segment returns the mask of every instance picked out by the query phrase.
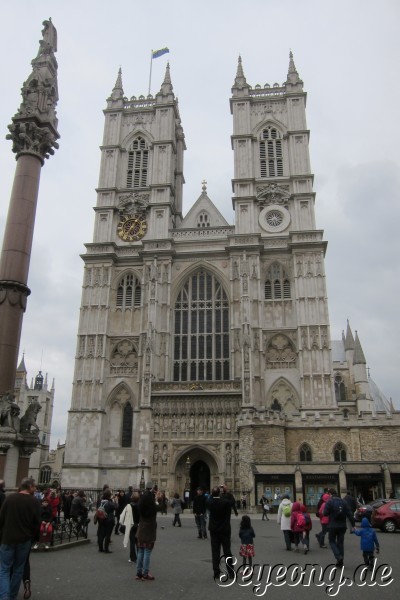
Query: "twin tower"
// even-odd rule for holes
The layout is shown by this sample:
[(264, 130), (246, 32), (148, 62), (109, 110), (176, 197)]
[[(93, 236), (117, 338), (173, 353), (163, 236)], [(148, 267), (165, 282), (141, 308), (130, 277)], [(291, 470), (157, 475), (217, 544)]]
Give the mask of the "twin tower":
[[(87, 244), (72, 399), (63, 472), (63, 487), (138, 487), (151, 477), (168, 494), (190, 492), (197, 486), (211, 487), (223, 481), (237, 493), (259, 494), (268, 488), (306, 495), (310, 481), (347, 486), (334, 460), (335, 444), (340, 442), (350, 460), (361, 460), (359, 446), (351, 438), (348, 420), (354, 418), (354, 428), (359, 427), (359, 412), (372, 415), (374, 410), (363, 353), (357, 337), (353, 342), (353, 352), (336, 365), (332, 353), (324, 263), (326, 244), (315, 223), (313, 186), (306, 119), (306, 95), (291, 54), (285, 83), (251, 87), (246, 81), (240, 57), (230, 99), (233, 127), (232, 141), (234, 168), (233, 193), (234, 225), (228, 223), (207, 194), (206, 184), (186, 215), (182, 215), (184, 134), (168, 66), (159, 92), (154, 96), (125, 97), (120, 71), (106, 106), (93, 242)], [(318, 467), (306, 459), (303, 471), (298, 462), (318, 454)], [(308, 446), (312, 454), (301, 453)]]

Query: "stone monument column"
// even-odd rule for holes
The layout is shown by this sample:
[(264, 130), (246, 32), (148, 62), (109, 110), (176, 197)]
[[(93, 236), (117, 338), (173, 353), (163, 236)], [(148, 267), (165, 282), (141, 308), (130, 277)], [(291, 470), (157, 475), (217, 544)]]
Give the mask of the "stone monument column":
[(6, 225), (0, 262), (0, 396), (15, 387), (14, 386), (23, 316), (30, 291), (27, 284), (41, 169), (45, 160), (58, 146), (57, 121), (55, 107), (58, 100), (57, 73), (57, 62), (53, 53), (57, 50), (57, 32), (50, 19), (43, 22), (42, 39), (39, 43), (38, 55), (32, 61), (32, 71), (22, 88), (22, 103), (8, 128), (10, 132), (7, 136), (13, 143), (13, 151), (16, 155), (17, 164)]
[(23, 316), (30, 291), (27, 285), (41, 170), (45, 159), (54, 153), (54, 148), (58, 148), (57, 118), (55, 109), (58, 99), (57, 72), (57, 62), (54, 54), (57, 49), (57, 32), (50, 19), (43, 22), (43, 28), (37, 56), (31, 61), (32, 71), (22, 87), (22, 102), (10, 125), (7, 139), (12, 140), (17, 163), (0, 260), (0, 477), (5, 478), (7, 487), (18, 485), (19, 479), (27, 475), (29, 456), (39, 442), (35, 416), (40, 407), (29, 407), (25, 414), (19, 419), (19, 408), (14, 402), (15, 379)]

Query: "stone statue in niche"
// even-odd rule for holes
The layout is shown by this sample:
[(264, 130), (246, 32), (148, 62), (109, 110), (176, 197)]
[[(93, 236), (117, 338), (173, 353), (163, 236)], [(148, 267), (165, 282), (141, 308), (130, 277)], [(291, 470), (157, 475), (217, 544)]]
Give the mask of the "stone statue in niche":
[(153, 464), (157, 464), (159, 460), (159, 449), (157, 443), (154, 447), (153, 458)]
[(162, 460), (163, 464), (166, 464), (168, 459), (168, 455), (167, 446), (166, 444), (163, 445), (162, 456)]
[(189, 424), (189, 431), (193, 432), (195, 428), (195, 421), (193, 413), (190, 417)]

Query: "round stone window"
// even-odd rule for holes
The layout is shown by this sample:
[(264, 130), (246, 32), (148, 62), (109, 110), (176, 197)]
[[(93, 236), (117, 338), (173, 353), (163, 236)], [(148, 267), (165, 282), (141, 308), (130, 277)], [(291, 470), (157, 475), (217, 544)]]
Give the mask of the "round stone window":
[(288, 211), (283, 207), (279, 205), (271, 205), (266, 207), (260, 212), (259, 219), (260, 226), (266, 231), (272, 233), (278, 233), (284, 231), (288, 226), (290, 222), (290, 215)]

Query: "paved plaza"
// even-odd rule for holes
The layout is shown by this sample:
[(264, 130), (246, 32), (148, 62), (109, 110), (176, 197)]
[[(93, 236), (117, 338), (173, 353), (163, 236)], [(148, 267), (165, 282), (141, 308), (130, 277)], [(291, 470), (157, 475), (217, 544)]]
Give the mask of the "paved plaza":
[[(339, 587), (340, 573), (336, 570), (325, 568), (334, 563), (331, 549), (318, 549), (314, 534), (320, 529), (318, 521), (314, 521), (311, 536), (311, 550), (308, 555), (286, 552), (282, 534), (273, 514), (273, 520), (263, 522), (260, 515), (253, 516), (252, 523), (256, 533), (255, 546), (256, 555), (255, 563), (273, 566), (299, 564), (303, 569), (307, 565), (318, 564), (325, 573), (323, 580), (328, 583), (329, 573), (337, 573), (330, 594), (325, 584), (317, 586), (318, 578), (310, 585), (292, 585), (280, 582), (276, 567), (269, 579), (274, 585), (267, 586), (269, 566), (265, 567), (256, 589), (257, 577), (253, 576), (253, 584), (239, 578), (228, 587), (219, 587), (213, 580), (212, 574), (210, 540), (198, 540), (193, 515), (183, 514), (181, 528), (172, 527), (172, 516), (158, 516), (158, 539), (151, 557), (151, 571), (156, 579), (152, 582), (135, 582), (135, 565), (128, 562), (128, 550), (122, 547), (123, 535), (112, 537), (112, 555), (98, 553), (96, 542), (96, 527), (91, 523), (88, 529), (91, 543), (64, 550), (35, 553), (31, 556), (32, 578), (32, 598), (43, 600), (90, 600), (101, 597), (107, 600), (118, 600), (137, 597), (158, 600), (181, 598), (196, 600), (213, 598), (238, 600), (268, 597), (280, 600), (336, 597), (346, 600), (392, 599), (400, 595), (400, 533), (392, 534), (378, 533), (381, 549), (377, 565), (388, 564), (392, 569), (392, 575), (385, 581), (394, 580), (387, 586), (370, 585), (370, 577), (365, 586), (350, 585), (356, 569), (363, 561), (359, 546), (359, 538), (346, 533), (344, 578), (347, 582)], [(232, 551), (237, 554), (239, 549), (238, 533), (240, 517), (232, 516)]]

